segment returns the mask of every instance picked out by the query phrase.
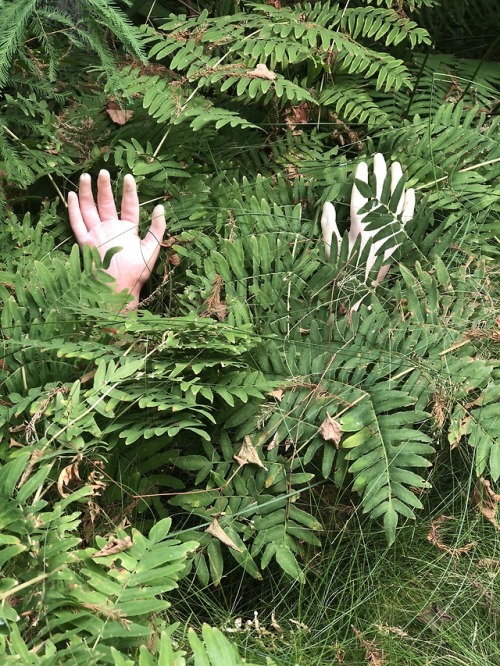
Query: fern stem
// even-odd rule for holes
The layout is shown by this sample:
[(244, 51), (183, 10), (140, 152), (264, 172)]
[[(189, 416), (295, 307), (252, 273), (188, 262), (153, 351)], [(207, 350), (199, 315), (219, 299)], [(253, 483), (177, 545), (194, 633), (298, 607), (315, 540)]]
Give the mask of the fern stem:
[(51, 173), (47, 174), (50, 180), (62, 202), (67, 209), (68, 205), (66, 199), (63, 194), (59, 187), (55, 181)]
[(10, 597), (17, 594), (21, 590), (31, 586), (48, 578), (59, 571), (63, 569), (65, 565), (61, 565), (50, 572), (41, 574), (4, 592), (0, 594), (0, 602), (4, 603), (3, 602)]
[[(467, 167), (458, 171), (458, 173), (462, 173), (472, 171), (481, 167), (500, 162), (500, 157), (498, 157), (478, 164)], [(447, 180), (451, 176), (447, 175), (440, 178), (434, 180), (428, 183), (423, 184), (415, 188), (415, 190), (421, 190), (434, 185), (440, 182)]]

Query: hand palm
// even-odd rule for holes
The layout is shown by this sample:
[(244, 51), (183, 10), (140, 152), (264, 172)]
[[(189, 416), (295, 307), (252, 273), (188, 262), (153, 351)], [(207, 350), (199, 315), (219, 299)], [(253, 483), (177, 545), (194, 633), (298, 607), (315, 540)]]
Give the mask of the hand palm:
[(159, 253), (161, 241), (166, 227), (163, 206), (157, 206), (154, 210), (150, 229), (142, 241), (138, 235), (139, 205), (135, 181), (131, 175), (125, 176), (120, 220), (117, 212), (111, 188), (109, 172), (102, 170), (98, 178), (97, 207), (92, 193), (90, 176), (86, 173), (81, 177), (79, 196), (72, 192), (68, 197), (68, 207), (71, 226), (80, 245), (87, 244), (96, 248), (102, 259), (111, 248), (122, 248), (112, 256), (107, 272), (115, 278), (117, 291), (128, 290), (134, 298), (133, 307), (137, 304), (141, 288), (150, 275)]

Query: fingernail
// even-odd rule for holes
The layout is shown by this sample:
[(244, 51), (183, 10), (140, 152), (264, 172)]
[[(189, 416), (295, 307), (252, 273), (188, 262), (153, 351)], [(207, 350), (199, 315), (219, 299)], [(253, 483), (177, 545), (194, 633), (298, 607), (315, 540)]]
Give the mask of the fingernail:
[(91, 177), (90, 174), (86, 173), (85, 173), (80, 176), (80, 182), (89, 181), (90, 181)]

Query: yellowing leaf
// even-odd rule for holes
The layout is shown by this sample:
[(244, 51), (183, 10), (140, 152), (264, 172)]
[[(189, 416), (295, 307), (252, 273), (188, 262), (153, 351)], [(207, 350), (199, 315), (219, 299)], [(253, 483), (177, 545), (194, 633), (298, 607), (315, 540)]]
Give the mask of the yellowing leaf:
[(237, 552), (241, 553), (241, 550), (234, 542), (224, 531), (220, 525), (216, 517), (205, 531), (207, 533), (213, 536), (218, 539), (223, 543)]
[(251, 442), (250, 438), (247, 436), (245, 436), (241, 447), (238, 453), (234, 455), (234, 458), (239, 464), (241, 466), (248, 464), (255, 464), (267, 471), (267, 469), (262, 462), (259, 457), (258, 453), (256, 449)]
[(339, 423), (332, 418), (327, 412), (325, 418), (318, 430), (318, 432), (322, 438), (326, 441), (332, 441), (338, 449), (339, 442), (342, 436), (343, 432)]

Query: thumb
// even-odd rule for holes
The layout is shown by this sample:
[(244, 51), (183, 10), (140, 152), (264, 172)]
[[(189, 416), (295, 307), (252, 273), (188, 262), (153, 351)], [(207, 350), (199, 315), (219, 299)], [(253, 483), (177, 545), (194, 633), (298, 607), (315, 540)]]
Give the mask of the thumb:
[(143, 248), (149, 253), (154, 261), (160, 252), (160, 245), (163, 239), (166, 229), (165, 211), (163, 205), (159, 205), (154, 208), (150, 227), (145, 237), (142, 242)]

